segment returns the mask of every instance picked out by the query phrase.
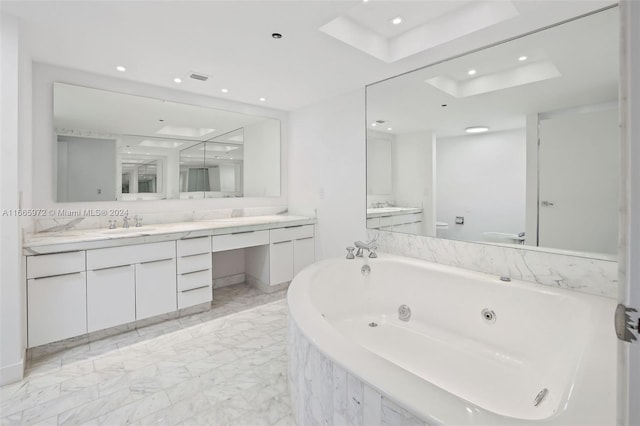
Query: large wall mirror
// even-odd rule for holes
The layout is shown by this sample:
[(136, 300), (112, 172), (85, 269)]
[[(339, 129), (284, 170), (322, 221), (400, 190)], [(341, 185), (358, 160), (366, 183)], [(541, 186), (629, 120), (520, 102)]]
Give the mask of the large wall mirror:
[(619, 9), (615, 7), (582, 18), (368, 86), (367, 92), (367, 227), (466, 241), (573, 251), (588, 256), (613, 256), (617, 253), (619, 172), (618, 86), (619, 70), (618, 57)]
[(218, 197), (274, 197), (280, 195), (280, 120), (274, 119), (77, 86), (55, 82), (54, 87), (54, 126), (57, 162), (56, 182), (58, 202), (213, 198)]

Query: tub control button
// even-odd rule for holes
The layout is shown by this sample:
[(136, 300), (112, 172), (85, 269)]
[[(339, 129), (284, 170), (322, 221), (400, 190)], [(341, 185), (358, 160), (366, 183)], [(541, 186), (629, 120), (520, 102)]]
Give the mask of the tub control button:
[(410, 320), (411, 314), (411, 310), (409, 306), (405, 304), (399, 306), (398, 311), (398, 315), (400, 320), (405, 322)]
[(486, 308), (482, 310), (481, 315), (484, 320), (489, 323), (494, 323), (496, 320), (496, 315), (494, 311), (488, 308)]

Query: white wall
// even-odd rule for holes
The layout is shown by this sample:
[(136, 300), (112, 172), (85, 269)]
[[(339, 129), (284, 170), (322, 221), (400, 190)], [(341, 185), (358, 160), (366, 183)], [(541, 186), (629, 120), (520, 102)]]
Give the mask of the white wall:
[(280, 168), (273, 165), (280, 164), (280, 159), (278, 155), (279, 137), (281, 124), (277, 121), (271, 120), (264, 120), (255, 124), (244, 127), (244, 192), (245, 196), (273, 196), (279, 194), (280, 190)]
[[(28, 193), (25, 199), (31, 202), (25, 207), (78, 209), (89, 208), (124, 208), (136, 213), (171, 212), (265, 206), (281, 206), (287, 204), (287, 162), (282, 159), (287, 159), (287, 128), (288, 112), (259, 107), (221, 99), (149, 85), (121, 79), (38, 63), (33, 64), (33, 142), (29, 144), (32, 151), (32, 158), (21, 159), (21, 165), (27, 175), (33, 175), (32, 185), (25, 189)], [(85, 86), (105, 90), (213, 108), (277, 119), (282, 122), (280, 163), (281, 167), (282, 185), (281, 196), (273, 197), (218, 198), (179, 200), (102, 202), (60, 203), (55, 202), (55, 185), (52, 177), (55, 173), (54, 160), (55, 139), (52, 122), (53, 110), (53, 81)]]
[(372, 205), (371, 197), (391, 197), (393, 200), (393, 153), (395, 142), (395, 136), (391, 134), (385, 134), (381, 132), (368, 130), (367, 133), (367, 146), (366, 151), (367, 161), (366, 165), (367, 173), (367, 188), (368, 204)]
[(316, 260), (347, 254), (345, 247), (353, 245), (354, 241), (366, 238), (365, 125), (364, 90), (358, 90), (293, 111), (290, 116), (289, 183), (290, 213), (307, 214), (317, 211), (318, 223), (316, 227)]
[(22, 98), (29, 95), (24, 79), (30, 75), (30, 61), (21, 51), (18, 20), (11, 16), (2, 13), (0, 26), (1, 32), (1, 75), (0, 90), (1, 94), (0, 129), (1, 142), (0, 149), (0, 204), (3, 211), (0, 222), (0, 335), (2, 340), (0, 346), (0, 385), (22, 379), (26, 344), (25, 285), (22, 272), (20, 223), (17, 215), (11, 214), (10, 209), (19, 209), (19, 186), (21, 182), (18, 164), (20, 142), (24, 136), (25, 122), (29, 122), (28, 101)]
[(421, 207), (423, 211), (421, 234), (435, 236), (436, 204), (434, 188), (435, 182), (434, 150), (435, 146), (432, 132), (421, 132), (417, 133), (396, 135), (396, 139), (394, 159), (394, 195), (398, 206), (409, 207)]
[[(437, 219), (449, 223), (448, 229), (442, 231), (442, 237), (458, 240), (473, 241), (487, 241), (482, 232), (519, 233), (525, 231), (526, 149), (525, 131), (521, 129), (508, 131), (441, 139), (437, 139), (436, 152), (436, 177), (437, 181), (436, 198)], [(455, 225), (455, 216), (464, 216), (464, 225)]]

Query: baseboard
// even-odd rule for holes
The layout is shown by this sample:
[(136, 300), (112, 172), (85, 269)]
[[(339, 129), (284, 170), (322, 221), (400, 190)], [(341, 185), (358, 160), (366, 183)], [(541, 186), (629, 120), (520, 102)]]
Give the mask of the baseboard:
[(246, 277), (244, 273), (239, 273), (241, 274), (237, 274), (224, 277), (217, 278), (213, 280), (213, 288), (219, 288), (243, 283), (246, 281)]
[(0, 386), (2, 386), (16, 382), (22, 380), (24, 376), (24, 358), (17, 363), (11, 365), (5, 366), (0, 368)]

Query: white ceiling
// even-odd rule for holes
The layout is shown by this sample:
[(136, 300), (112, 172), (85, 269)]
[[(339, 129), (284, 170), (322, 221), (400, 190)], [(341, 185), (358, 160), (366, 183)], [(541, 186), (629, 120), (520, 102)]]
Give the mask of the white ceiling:
[[(348, 16), (379, 28), (379, 32), (387, 36), (397, 34), (401, 29), (391, 28), (389, 20), (398, 14), (405, 15), (409, 26), (432, 21), (451, 9), (452, 0), (400, 1), (279, 1), (1, 1), (1, 10), (22, 19), (22, 36), (33, 60), (218, 97), (285, 110), (292, 110), (428, 64), (460, 53), (614, 3), (604, 0), (546, 1), (542, 0), (512, 1), (519, 15), (497, 24), (440, 44), (390, 64), (375, 58), (321, 32), (318, 28), (339, 17)], [(187, 78), (192, 70), (211, 76), (206, 83)], [(285, 36), (277, 41), (270, 36), (275, 31)], [(114, 69), (119, 64), (128, 70), (121, 74)], [(176, 76), (184, 80), (178, 85), (172, 81)], [(220, 93), (221, 88), (230, 89), (228, 94)], [(260, 97), (268, 98), (266, 102), (259, 102)]]
[[(370, 86), (367, 91), (367, 119), (369, 129), (396, 134), (432, 131), (439, 137), (464, 135), (466, 126), (488, 126), (492, 132), (525, 127), (526, 114), (551, 112), (564, 109), (605, 104), (615, 106), (618, 95), (619, 64), (618, 59), (619, 14), (618, 7), (436, 65)], [(444, 84), (439, 88), (427, 82), (439, 77), (453, 89), (476, 83), (470, 95), (460, 96)], [(384, 120), (386, 124), (372, 127), (374, 120)], [(555, 73), (546, 73), (548, 65), (554, 67)], [(471, 68), (478, 72), (472, 76), (466, 74)], [(526, 61), (518, 61), (519, 56), (528, 56)]]

